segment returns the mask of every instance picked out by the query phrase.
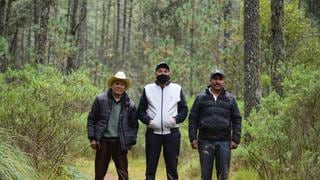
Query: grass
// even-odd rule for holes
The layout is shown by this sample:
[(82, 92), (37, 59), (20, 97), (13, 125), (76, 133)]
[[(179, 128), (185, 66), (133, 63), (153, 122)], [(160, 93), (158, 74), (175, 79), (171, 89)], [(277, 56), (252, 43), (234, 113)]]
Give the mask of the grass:
[[(191, 157), (190, 159), (180, 160), (178, 167), (179, 175), (179, 179), (186, 180), (197, 180), (201, 179), (200, 176), (200, 171), (198, 159)], [(141, 157), (142, 158), (131, 158), (129, 153), (129, 180), (139, 180), (144, 179), (145, 175), (145, 158)], [(72, 162), (79, 172), (85, 175), (86, 179), (94, 179), (94, 159), (79, 158)], [(230, 172), (230, 180), (259, 180), (257, 173), (253, 170), (238, 169), (240, 170)], [(157, 170), (156, 179), (159, 180), (167, 180), (166, 175), (164, 160), (161, 156)], [(113, 161), (111, 161), (107, 174), (107, 180), (117, 180), (118, 178)], [(212, 173), (215, 174), (215, 172)]]
[(14, 141), (16, 137), (12, 134), (4, 129), (0, 128), (0, 179), (4, 180), (19, 179), (31, 180), (32, 179), (38, 179), (37, 173), (36, 172), (31, 163), (31, 162), (25, 153), (23, 152), (16, 146)]
[[(144, 179), (141, 177), (145, 177), (145, 160), (141, 158), (137, 159), (133, 159), (129, 158), (129, 169), (128, 167), (129, 175), (129, 179), (134, 180), (139, 180)], [(94, 159), (80, 158), (75, 160), (71, 163), (87, 178), (90, 179), (94, 179)], [(113, 161), (111, 161), (109, 165), (109, 168), (107, 173), (108, 179), (109, 180), (117, 180), (118, 178), (115, 167)], [(157, 179), (161, 180), (165, 180), (166, 178), (165, 169), (164, 165), (163, 160), (159, 160), (159, 165), (157, 171)]]

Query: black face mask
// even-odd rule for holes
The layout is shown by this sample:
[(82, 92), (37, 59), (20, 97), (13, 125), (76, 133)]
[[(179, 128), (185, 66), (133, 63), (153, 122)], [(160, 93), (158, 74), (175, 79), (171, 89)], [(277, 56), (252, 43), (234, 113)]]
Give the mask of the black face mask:
[(166, 83), (170, 80), (170, 76), (169, 75), (161, 74), (162, 75), (158, 75), (157, 78), (157, 82), (161, 84), (165, 84)]

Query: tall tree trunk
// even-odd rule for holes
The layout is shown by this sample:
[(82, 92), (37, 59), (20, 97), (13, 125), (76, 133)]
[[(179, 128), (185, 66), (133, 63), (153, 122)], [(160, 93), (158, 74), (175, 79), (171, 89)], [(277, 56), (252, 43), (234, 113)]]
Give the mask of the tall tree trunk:
[(38, 29), (39, 23), (39, 17), (40, 15), (38, 5), (39, 7), (38, 0), (33, 0), (33, 20), (34, 26), (37, 28), (34, 28), (34, 49), (36, 50), (38, 46), (38, 39), (39, 27)]
[(48, 41), (47, 45), (48, 43), (47, 54), (47, 59), (46, 63), (49, 64), (50, 63), (51, 51), (52, 44), (51, 39), (49, 34), (48, 39)]
[[(95, 18), (94, 33), (94, 52), (98, 52), (97, 51), (97, 43), (98, 27), (98, 14), (99, 0), (96, 0), (95, 3)], [(98, 53), (94, 53), (96, 54)]]
[(128, 54), (130, 52), (130, 48), (131, 32), (132, 21), (133, 9), (133, 0), (130, 0), (129, 12), (128, 27), (127, 43), (127, 47), (126, 50)]
[(244, 72), (244, 80), (245, 84), (244, 99), (244, 105), (245, 103), (244, 110), (245, 118), (249, 118), (248, 117), (252, 109), (258, 105), (260, 101), (261, 97), (260, 73), (260, 57), (259, 50), (260, 52), (259, 45), (259, 0), (244, 0)]
[(0, 0), (0, 36), (3, 36), (4, 34), (4, 28), (5, 12), (6, 0)]
[[(224, 29), (222, 27), (222, 23), (223, 15), (221, 10), (218, 10), (217, 13), (217, 30), (217, 34), (216, 43), (214, 43), (216, 47), (216, 50), (214, 54), (215, 56), (216, 57), (212, 59), (216, 60), (212, 63), (215, 64), (221, 65), (223, 64), (221, 60), (221, 58), (222, 54), (220, 50), (223, 45), (222, 43), (223, 43), (221, 39), (222, 33)], [(219, 0), (217, 1), (218, 7), (223, 7), (222, 4), (221, 0)], [(222, 66), (221, 68), (223, 68)], [(210, 4), (210, 1), (209, 2)], [(211, 8), (211, 5), (210, 6)]]
[(223, 27), (223, 41), (222, 45), (223, 53), (223, 61), (224, 69), (225, 69), (227, 65), (227, 61), (226, 57), (227, 53), (226, 50), (228, 46), (229, 40), (230, 42), (231, 32), (232, 16), (231, 12), (232, 8), (232, 4), (231, 0), (226, 0), (228, 1), (224, 2), (223, 11), (224, 26)]
[(124, 0), (123, 18), (123, 22), (122, 35), (122, 48), (121, 50), (122, 58), (123, 60), (126, 54), (125, 50), (126, 44), (126, 35), (127, 31), (126, 31), (127, 15), (127, 0)]
[(19, 66), (23, 65), (25, 62), (26, 57), (25, 48), (25, 42), (24, 44), (25, 40), (25, 31), (23, 28), (21, 34), (20, 49), (21, 49), (20, 51), (20, 55), (19, 60), (20, 58), (20, 62)]
[(12, 61), (13, 62), (9, 63), (15, 67), (17, 67), (16, 60), (17, 62), (17, 50), (16, 52), (18, 41), (18, 33), (19, 31), (17, 27), (14, 27), (15, 31), (14, 29), (13, 36), (10, 43), (9, 52), (12, 57)]
[(114, 60), (116, 57), (115, 52), (116, 54), (116, 42), (117, 26), (117, 2), (118, 0), (116, 1), (112, 1), (114, 2), (113, 15), (113, 24), (112, 41), (112, 56), (109, 62), (109, 68), (111, 69), (113, 68)]
[[(106, 52), (110, 53), (109, 52), (109, 44), (108, 42), (110, 41), (109, 34), (109, 30), (110, 18), (110, 14), (112, 3), (112, 2), (113, 1), (109, 0), (108, 5), (107, 11), (107, 15), (106, 30), (106, 39), (105, 46)], [(107, 63), (109, 57), (107, 55), (105, 58), (105, 64), (108, 65), (108, 61)]]
[(77, 37), (77, 42), (78, 48), (77, 55), (77, 59), (80, 66), (83, 62), (83, 59), (85, 55), (86, 45), (86, 38), (87, 20), (86, 21), (87, 13), (87, 0), (82, 0), (82, 4), (81, 5), (79, 21), (80, 25), (79, 24), (79, 29)]
[[(18, 33), (18, 29), (15, 23), (13, 26), (12, 23), (10, 23), (12, 20), (11, 14), (12, 8), (12, 3), (16, 0), (9, 0), (7, 3), (6, 13), (4, 31), (4, 36), (7, 40), (9, 44), (9, 53), (11, 57), (11, 62), (6, 62), (6, 64), (10, 66), (15, 64), (16, 56), (17, 41)], [(7, 61), (9, 60), (7, 59), (6, 59)]]
[(190, 46), (190, 67), (189, 88), (190, 90), (189, 95), (192, 96), (193, 94), (193, 85), (194, 87), (193, 80), (193, 73), (194, 75), (193, 69), (194, 71), (193, 67), (195, 50), (194, 46), (194, 42), (195, 26), (195, 0), (192, 0), (191, 4), (192, 8), (192, 18), (190, 32), (191, 39)]
[(283, 87), (282, 87), (281, 83), (283, 79), (281, 72), (279, 72), (279, 63), (283, 62), (285, 58), (285, 49), (284, 28), (284, 0), (271, 0), (271, 28), (273, 57), (273, 61), (271, 69), (272, 69), (271, 76), (273, 89), (282, 97), (283, 97)]
[(320, 4), (319, 0), (308, 0), (308, 10), (311, 15), (314, 16), (314, 17), (317, 21), (320, 17)]
[[(116, 26), (116, 34), (114, 48), (114, 58), (117, 60), (119, 60), (119, 50), (120, 34), (120, 22), (121, 24), (120, 15), (120, 0), (117, 0), (117, 11)], [(114, 65), (114, 62), (113, 63)]]
[(30, 63), (31, 61), (31, 49), (32, 45), (31, 41), (32, 31), (31, 24), (28, 29), (27, 44), (27, 50), (26, 63)]
[(45, 62), (45, 52), (47, 40), (48, 23), (49, 17), (50, 7), (52, 3), (52, 0), (42, 0), (40, 4), (41, 9), (40, 18), (40, 31), (38, 34), (37, 39), (38, 41), (36, 49), (36, 62), (44, 64)]
[[(70, 14), (71, 4), (71, 0), (68, 0), (67, 12), (66, 16), (67, 24), (69, 24), (70, 20)], [(64, 42), (67, 42), (67, 38), (70, 31), (69, 28), (71, 27), (67, 26), (65, 31)]]
[(14, 33), (14, 28), (12, 28), (12, 24), (10, 27), (10, 20), (11, 16), (12, 4), (14, 0), (8, 0), (5, 14), (4, 30), (4, 36), (8, 39), (10, 38), (8, 37)]
[[(70, 27), (69, 33), (71, 37), (70, 40), (70, 44), (75, 47), (77, 47), (76, 43), (76, 34), (79, 24), (77, 24), (77, 16), (78, 4), (78, 0), (73, 0), (70, 17), (70, 24), (69, 29)], [(76, 52), (74, 51), (73, 51), (68, 55), (67, 62), (67, 70), (69, 73), (73, 71), (71, 70), (74, 70), (76, 66), (75, 61)]]
[(105, 35), (106, 37), (105, 31), (106, 15), (106, 0), (103, 1), (102, 10), (102, 19), (101, 30), (100, 41), (99, 54), (99, 58), (102, 62), (104, 58), (105, 46)]
[[(4, 38), (5, 34), (5, 26), (6, 12), (5, 14), (6, 8), (6, 0), (1, 0), (0, 3), (0, 37), (3, 36)], [(7, 58), (5, 54), (4, 55), (0, 54), (0, 72), (4, 72), (7, 68)]]

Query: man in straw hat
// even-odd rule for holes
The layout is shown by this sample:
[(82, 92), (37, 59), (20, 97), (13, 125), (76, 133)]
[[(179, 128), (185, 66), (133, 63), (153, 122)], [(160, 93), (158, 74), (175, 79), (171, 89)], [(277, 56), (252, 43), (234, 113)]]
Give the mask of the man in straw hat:
[(108, 82), (109, 89), (96, 97), (88, 116), (87, 123), (88, 137), (90, 141), (90, 145), (92, 149), (96, 150), (95, 165), (95, 179), (97, 180), (104, 179), (105, 174), (106, 174), (111, 157), (112, 157), (116, 167), (119, 179), (124, 180), (128, 179), (128, 167), (127, 152), (136, 142), (138, 127), (138, 122), (136, 116), (136, 108), (133, 102), (126, 93), (125, 91), (129, 89), (131, 82), (126, 76), (124, 72), (119, 71), (113, 76), (109, 77)]

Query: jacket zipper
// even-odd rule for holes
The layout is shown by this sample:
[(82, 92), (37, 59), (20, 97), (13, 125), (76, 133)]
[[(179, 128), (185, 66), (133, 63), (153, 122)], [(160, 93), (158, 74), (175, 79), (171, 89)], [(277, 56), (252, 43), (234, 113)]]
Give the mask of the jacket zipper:
[[(123, 131), (124, 133), (122, 125), (123, 116), (122, 112), (121, 113), (120, 111), (119, 120), (119, 136), (120, 144), (121, 146), (119, 147), (125, 147), (124, 140), (125, 142), (125, 140), (124, 136)], [(122, 109), (121, 107), (121, 112), (122, 110)]]
[(161, 88), (162, 92), (161, 101), (161, 131), (162, 133), (160, 134), (163, 134), (163, 88)]

